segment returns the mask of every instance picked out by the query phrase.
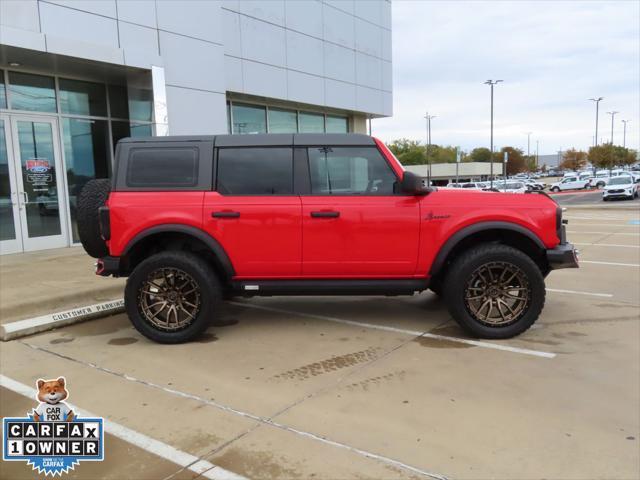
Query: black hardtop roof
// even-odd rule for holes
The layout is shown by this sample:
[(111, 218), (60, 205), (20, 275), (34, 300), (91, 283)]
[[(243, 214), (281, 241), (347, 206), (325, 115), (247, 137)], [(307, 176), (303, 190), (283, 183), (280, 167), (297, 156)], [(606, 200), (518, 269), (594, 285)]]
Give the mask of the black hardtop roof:
[(129, 137), (121, 139), (118, 143), (147, 143), (170, 142), (214, 142), (216, 147), (268, 146), (320, 146), (324, 145), (333, 146), (361, 146), (374, 145), (375, 143), (372, 137), (362, 134), (351, 133), (347, 134), (327, 133), (302, 133), (298, 134), (254, 134), (183, 136)]

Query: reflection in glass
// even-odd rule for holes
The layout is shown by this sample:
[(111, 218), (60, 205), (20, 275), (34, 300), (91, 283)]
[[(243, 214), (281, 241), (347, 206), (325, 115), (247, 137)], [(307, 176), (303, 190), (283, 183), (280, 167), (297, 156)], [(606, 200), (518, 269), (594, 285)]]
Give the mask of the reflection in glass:
[(266, 108), (264, 107), (233, 104), (233, 133), (238, 134), (245, 134), (266, 133)]
[(15, 72), (9, 72), (9, 79), (10, 104), (11, 109), (44, 112), (56, 112), (56, 103), (54, 79), (51, 77)]
[(13, 213), (13, 208), (11, 198), (11, 188), (10, 184), (8, 158), (5, 125), (3, 120), (0, 120), (0, 241), (15, 239), (16, 237)]
[(4, 73), (1, 69), (0, 72), (0, 108), (7, 109), (6, 93), (4, 81)]
[(153, 96), (151, 90), (117, 85), (109, 85), (109, 100), (111, 117), (118, 118), (127, 118), (132, 120), (145, 121), (152, 121), (152, 104)]
[(59, 79), (60, 101), (60, 108), (62, 113), (74, 114), (90, 116), (107, 116), (106, 97), (105, 86), (102, 84), (66, 79)]
[(103, 120), (90, 120), (63, 118), (62, 123), (64, 155), (66, 164), (73, 239), (73, 243), (80, 242), (77, 230), (77, 199), (84, 185), (90, 180), (96, 178), (107, 178), (109, 174), (108, 141), (108, 133), (107, 122)]
[(145, 137), (152, 136), (152, 126), (149, 124), (137, 124), (120, 121), (112, 121), (112, 128), (113, 146), (114, 152), (118, 141), (123, 138), (132, 137)]
[(268, 114), (269, 120), (269, 133), (297, 133), (297, 114), (295, 111), (285, 110), (273, 108), (269, 108)]
[(299, 131), (302, 133), (324, 133), (324, 115), (320, 114), (316, 114), (303, 112), (300, 112), (299, 117)]
[(52, 127), (50, 123), (23, 121), (17, 122), (21, 169), (26, 202), (25, 209), (27, 220), (27, 226), (28, 236), (32, 238), (37, 237), (55, 235), (60, 235), (61, 231), (58, 194), (57, 189)]
[(348, 133), (347, 117), (341, 117), (331, 116), (327, 115), (326, 120), (326, 133)]

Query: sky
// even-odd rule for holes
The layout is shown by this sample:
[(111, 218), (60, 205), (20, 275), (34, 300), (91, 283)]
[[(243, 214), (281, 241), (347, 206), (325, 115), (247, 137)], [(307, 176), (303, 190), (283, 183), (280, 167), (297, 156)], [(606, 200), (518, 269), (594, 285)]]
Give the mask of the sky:
[(372, 121), (372, 134), (387, 142), (400, 138), (426, 141), (425, 112), (437, 116), (431, 120), (432, 144), (460, 146), (465, 151), (490, 145), (490, 87), (483, 83), (490, 78), (504, 80), (494, 87), (494, 149), (509, 145), (527, 150), (527, 132), (531, 132), (530, 151), (534, 153), (538, 142), (540, 156), (569, 148), (587, 149), (592, 145), (595, 131), (595, 103), (588, 98), (605, 97), (600, 103), (598, 137), (608, 143), (611, 138), (611, 116), (605, 112), (618, 111), (614, 118), (614, 145), (623, 143), (623, 119), (627, 120), (626, 147), (638, 149), (640, 138), (640, 2), (636, 0), (624, 1), (461, 1), (393, 0), (393, 117)]

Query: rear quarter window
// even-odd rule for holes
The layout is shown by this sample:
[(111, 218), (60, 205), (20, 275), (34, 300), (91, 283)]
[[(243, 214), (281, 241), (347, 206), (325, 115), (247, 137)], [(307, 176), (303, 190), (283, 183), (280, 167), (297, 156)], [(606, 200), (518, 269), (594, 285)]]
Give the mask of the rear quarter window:
[(170, 147), (168, 148), (134, 148), (130, 149), (126, 181), (127, 186), (132, 187), (193, 187), (197, 185), (198, 179), (199, 156), (197, 147)]

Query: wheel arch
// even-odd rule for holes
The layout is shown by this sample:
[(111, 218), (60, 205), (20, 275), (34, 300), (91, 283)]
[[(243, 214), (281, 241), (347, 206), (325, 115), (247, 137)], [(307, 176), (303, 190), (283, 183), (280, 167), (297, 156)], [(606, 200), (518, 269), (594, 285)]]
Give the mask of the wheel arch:
[(125, 272), (130, 273), (142, 260), (155, 253), (165, 250), (185, 250), (204, 255), (223, 280), (229, 280), (236, 274), (233, 265), (227, 253), (220, 243), (210, 235), (202, 230), (193, 226), (181, 224), (164, 224), (146, 229), (138, 233), (127, 243), (121, 255)]
[(549, 272), (544, 253), (546, 249), (545, 245), (537, 235), (528, 229), (518, 224), (499, 221), (491, 222), (482, 222), (470, 225), (459, 230), (450, 237), (442, 246), (436, 255), (429, 272), (430, 277), (436, 278), (444, 274), (450, 262), (460, 253), (480, 243), (496, 242), (512, 246), (522, 251), (533, 259), (545, 275)]

